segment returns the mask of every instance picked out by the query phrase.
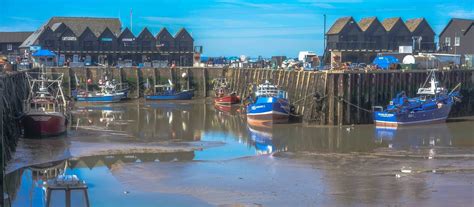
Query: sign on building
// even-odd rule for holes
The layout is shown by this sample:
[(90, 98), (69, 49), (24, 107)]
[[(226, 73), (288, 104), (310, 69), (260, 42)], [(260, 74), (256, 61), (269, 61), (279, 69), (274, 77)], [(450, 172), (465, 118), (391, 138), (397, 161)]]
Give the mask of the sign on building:
[(65, 41), (75, 41), (78, 39), (75, 37), (62, 37), (62, 40)]

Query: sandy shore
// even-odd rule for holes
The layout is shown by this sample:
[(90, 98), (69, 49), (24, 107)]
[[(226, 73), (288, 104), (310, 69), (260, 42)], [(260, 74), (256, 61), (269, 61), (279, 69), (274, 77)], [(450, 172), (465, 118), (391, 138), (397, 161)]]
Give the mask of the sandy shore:
[[(268, 155), (215, 162), (161, 163), (128, 164), (111, 172), (125, 187), (132, 194), (151, 193), (169, 193), (189, 196), (213, 206), (368, 206), (472, 206), (474, 189), (472, 182), (474, 178), (474, 161), (470, 159), (453, 161), (439, 160), (422, 160), (418, 159), (406, 160), (371, 157), (333, 156), (292, 155), (284, 153), (277, 156)], [(141, 175), (139, 179), (135, 175)]]

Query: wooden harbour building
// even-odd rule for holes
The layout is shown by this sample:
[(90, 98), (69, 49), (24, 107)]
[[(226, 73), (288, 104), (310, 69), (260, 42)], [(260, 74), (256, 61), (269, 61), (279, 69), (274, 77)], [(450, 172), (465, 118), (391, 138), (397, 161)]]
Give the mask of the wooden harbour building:
[(337, 60), (341, 62), (368, 63), (372, 61), (378, 53), (398, 53), (400, 46), (412, 46), (414, 52), (436, 52), (436, 45), (434, 41), (435, 33), (427, 21), (423, 18), (410, 19), (405, 22), (399, 17), (385, 19), (381, 21), (376, 17), (363, 18), (358, 22), (352, 17), (341, 17), (331, 27), (326, 34), (327, 44), (325, 51), (325, 62), (328, 63)]
[(39, 48), (52, 50), (59, 56), (58, 64), (62, 65), (68, 62), (79, 63), (86, 63), (110, 65), (115, 65), (124, 61), (130, 64), (137, 65), (141, 63), (148, 64), (158, 61), (168, 63), (168, 66), (173, 64), (177, 66), (191, 66), (193, 63), (193, 58), (194, 40), (188, 31), (183, 28), (177, 32), (173, 37), (165, 27), (156, 35), (153, 35), (147, 27), (143, 28), (141, 32), (136, 36), (129, 28), (122, 28), (122, 24), (118, 18), (67, 17), (53, 17), (32, 34), (21, 44), (20, 48), (27, 51)]
[(474, 19), (466, 19), (453, 18), (449, 22), (439, 35), (439, 52), (444, 53), (456, 55), (461, 55), (461, 61), (465, 66), (473, 68), (474, 64)]

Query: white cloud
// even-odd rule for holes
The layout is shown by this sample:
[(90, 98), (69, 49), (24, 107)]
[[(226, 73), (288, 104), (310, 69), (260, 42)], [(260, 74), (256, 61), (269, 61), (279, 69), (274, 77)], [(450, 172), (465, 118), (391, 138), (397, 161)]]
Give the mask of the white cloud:
[(332, 9), (336, 8), (334, 5), (326, 3), (313, 3), (312, 5), (320, 8), (327, 9)]
[(474, 10), (468, 11), (469, 10), (460, 9), (456, 9), (458, 10), (454, 10), (450, 12), (449, 11), (449, 16), (456, 18), (461, 18), (470, 19), (474, 18)]

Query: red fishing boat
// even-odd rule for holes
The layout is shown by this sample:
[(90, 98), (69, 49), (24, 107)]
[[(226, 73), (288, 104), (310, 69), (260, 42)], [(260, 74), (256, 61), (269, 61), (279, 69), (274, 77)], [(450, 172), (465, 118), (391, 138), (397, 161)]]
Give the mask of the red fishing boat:
[(48, 136), (55, 136), (60, 135), (66, 132), (67, 124), (67, 119), (66, 115), (67, 105), (61, 86), (63, 74), (57, 74), (55, 79), (47, 77), (46, 73), (27, 73), (30, 86), (30, 94), (25, 104), (25, 114), (21, 120), (24, 130), (25, 137), (36, 138)]
[(215, 98), (214, 100), (215, 104), (223, 105), (227, 105), (236, 104), (240, 102), (240, 98), (235, 92), (231, 92), (227, 82), (225, 78), (218, 78), (214, 80), (214, 84)]

